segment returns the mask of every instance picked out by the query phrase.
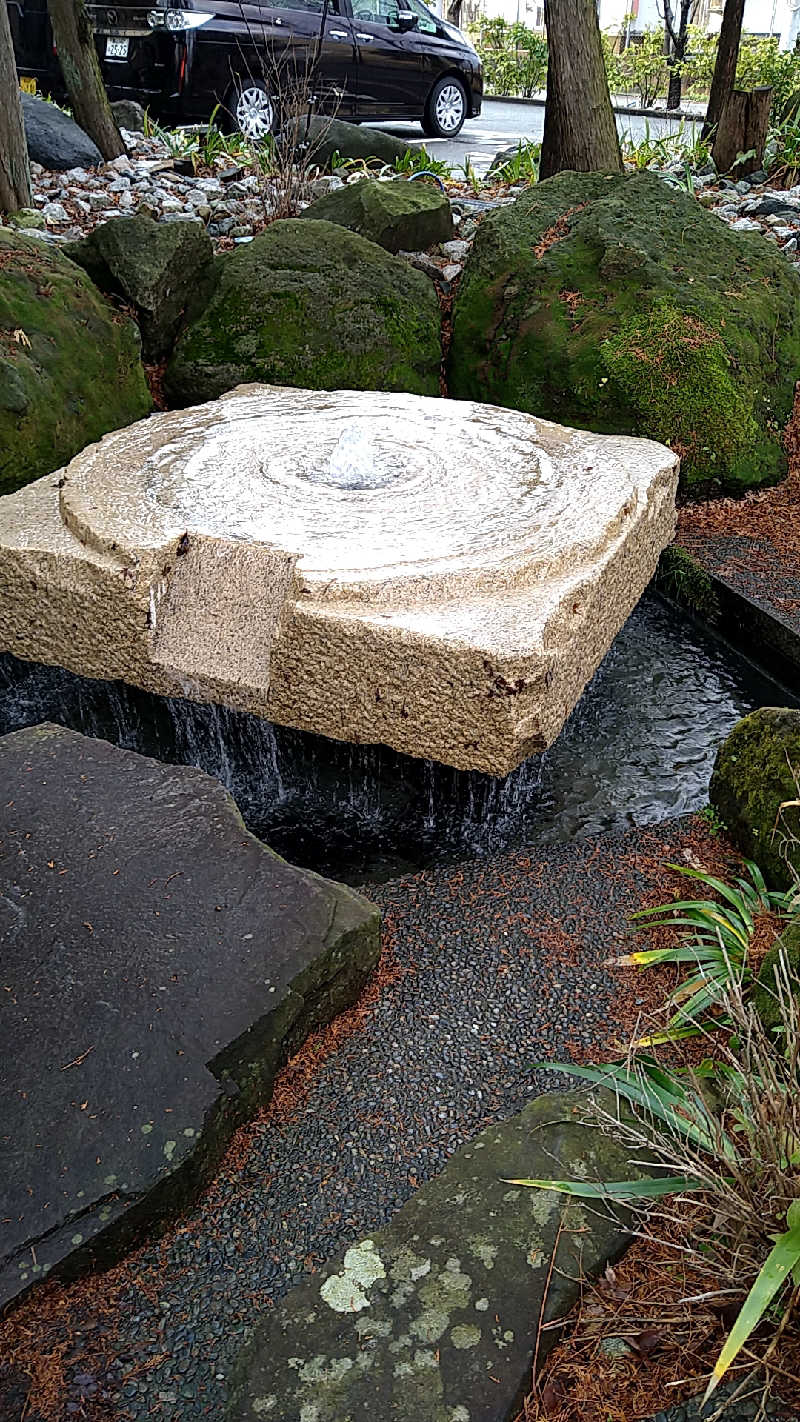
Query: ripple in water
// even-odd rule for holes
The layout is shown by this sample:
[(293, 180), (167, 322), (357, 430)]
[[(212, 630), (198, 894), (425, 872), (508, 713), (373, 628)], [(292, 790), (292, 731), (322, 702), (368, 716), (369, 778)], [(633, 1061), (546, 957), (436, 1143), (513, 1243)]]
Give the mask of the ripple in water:
[(716, 748), (739, 717), (760, 705), (797, 703), (785, 690), (726, 645), (653, 596), (646, 597), (624, 627), (553, 748), (500, 780), (402, 756), (382, 747), (351, 746), (284, 729), (224, 708), (155, 698), (119, 683), (93, 682), (61, 671), (0, 657), (0, 732), (49, 719), (166, 761), (198, 765), (221, 780), (235, 796), (249, 827), (292, 861), (351, 882), (385, 877), (446, 858), (482, 855), (517, 844), (551, 842), (664, 819), (704, 805)]

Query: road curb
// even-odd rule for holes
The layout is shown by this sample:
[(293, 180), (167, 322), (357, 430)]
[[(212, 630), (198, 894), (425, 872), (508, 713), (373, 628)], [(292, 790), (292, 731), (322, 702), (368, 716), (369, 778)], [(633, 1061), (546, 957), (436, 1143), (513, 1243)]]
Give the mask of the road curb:
[[(615, 113), (627, 116), (638, 116), (659, 119), (667, 119), (686, 120), (702, 123), (705, 117), (705, 113), (695, 113), (681, 109), (670, 111), (665, 110), (630, 106), (612, 106)], [(546, 102), (544, 98), (528, 98), (517, 96), (484, 94), (484, 103), (499, 102), (524, 106), (543, 107)]]

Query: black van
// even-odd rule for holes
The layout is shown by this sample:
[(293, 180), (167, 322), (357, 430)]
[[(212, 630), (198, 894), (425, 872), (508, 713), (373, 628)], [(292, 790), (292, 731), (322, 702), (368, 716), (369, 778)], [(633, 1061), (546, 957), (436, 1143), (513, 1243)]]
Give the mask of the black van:
[[(428, 10), (421, 0), (225, 0), (181, 0), (167, 8), (166, 0), (148, 6), (89, 5), (102, 72), (111, 99), (132, 98), (143, 104), (157, 121), (176, 124), (208, 121), (214, 112), (253, 140), (278, 127), (282, 97), (302, 89), (312, 72), (318, 107), (344, 120), (369, 121), (416, 118), (431, 136), (455, 137), (465, 119), (481, 113), (482, 69), (475, 50), (460, 31)], [(57, 97), (63, 87), (47, 18), (46, 0), (7, 0), (20, 77)]]

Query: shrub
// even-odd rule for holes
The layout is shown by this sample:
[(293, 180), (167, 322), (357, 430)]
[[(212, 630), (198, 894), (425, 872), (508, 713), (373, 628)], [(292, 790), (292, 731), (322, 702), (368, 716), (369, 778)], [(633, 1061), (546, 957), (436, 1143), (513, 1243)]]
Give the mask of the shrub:
[(488, 93), (530, 97), (545, 87), (547, 71), (547, 41), (543, 35), (529, 29), (520, 22), (509, 23), (501, 18), (483, 18), (468, 28), (483, 63), (485, 84)]

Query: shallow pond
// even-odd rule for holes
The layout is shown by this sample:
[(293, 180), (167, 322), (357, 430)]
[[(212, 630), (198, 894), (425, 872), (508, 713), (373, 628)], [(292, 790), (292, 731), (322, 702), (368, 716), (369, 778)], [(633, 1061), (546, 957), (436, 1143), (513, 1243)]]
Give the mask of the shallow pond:
[(248, 826), (288, 859), (349, 882), (386, 877), (450, 857), (485, 855), (514, 844), (565, 840), (614, 828), (654, 822), (704, 805), (716, 747), (738, 718), (759, 705), (796, 703), (792, 695), (733, 649), (653, 594), (646, 596), (623, 628), (555, 745), (543, 755), (532, 757), (504, 780), (454, 770), (377, 747), (352, 746), (276, 727), (250, 716), (180, 700), (160, 700), (119, 683), (96, 682), (0, 656), (0, 733), (48, 719), (165, 760), (198, 765), (218, 778), (234, 793)]

